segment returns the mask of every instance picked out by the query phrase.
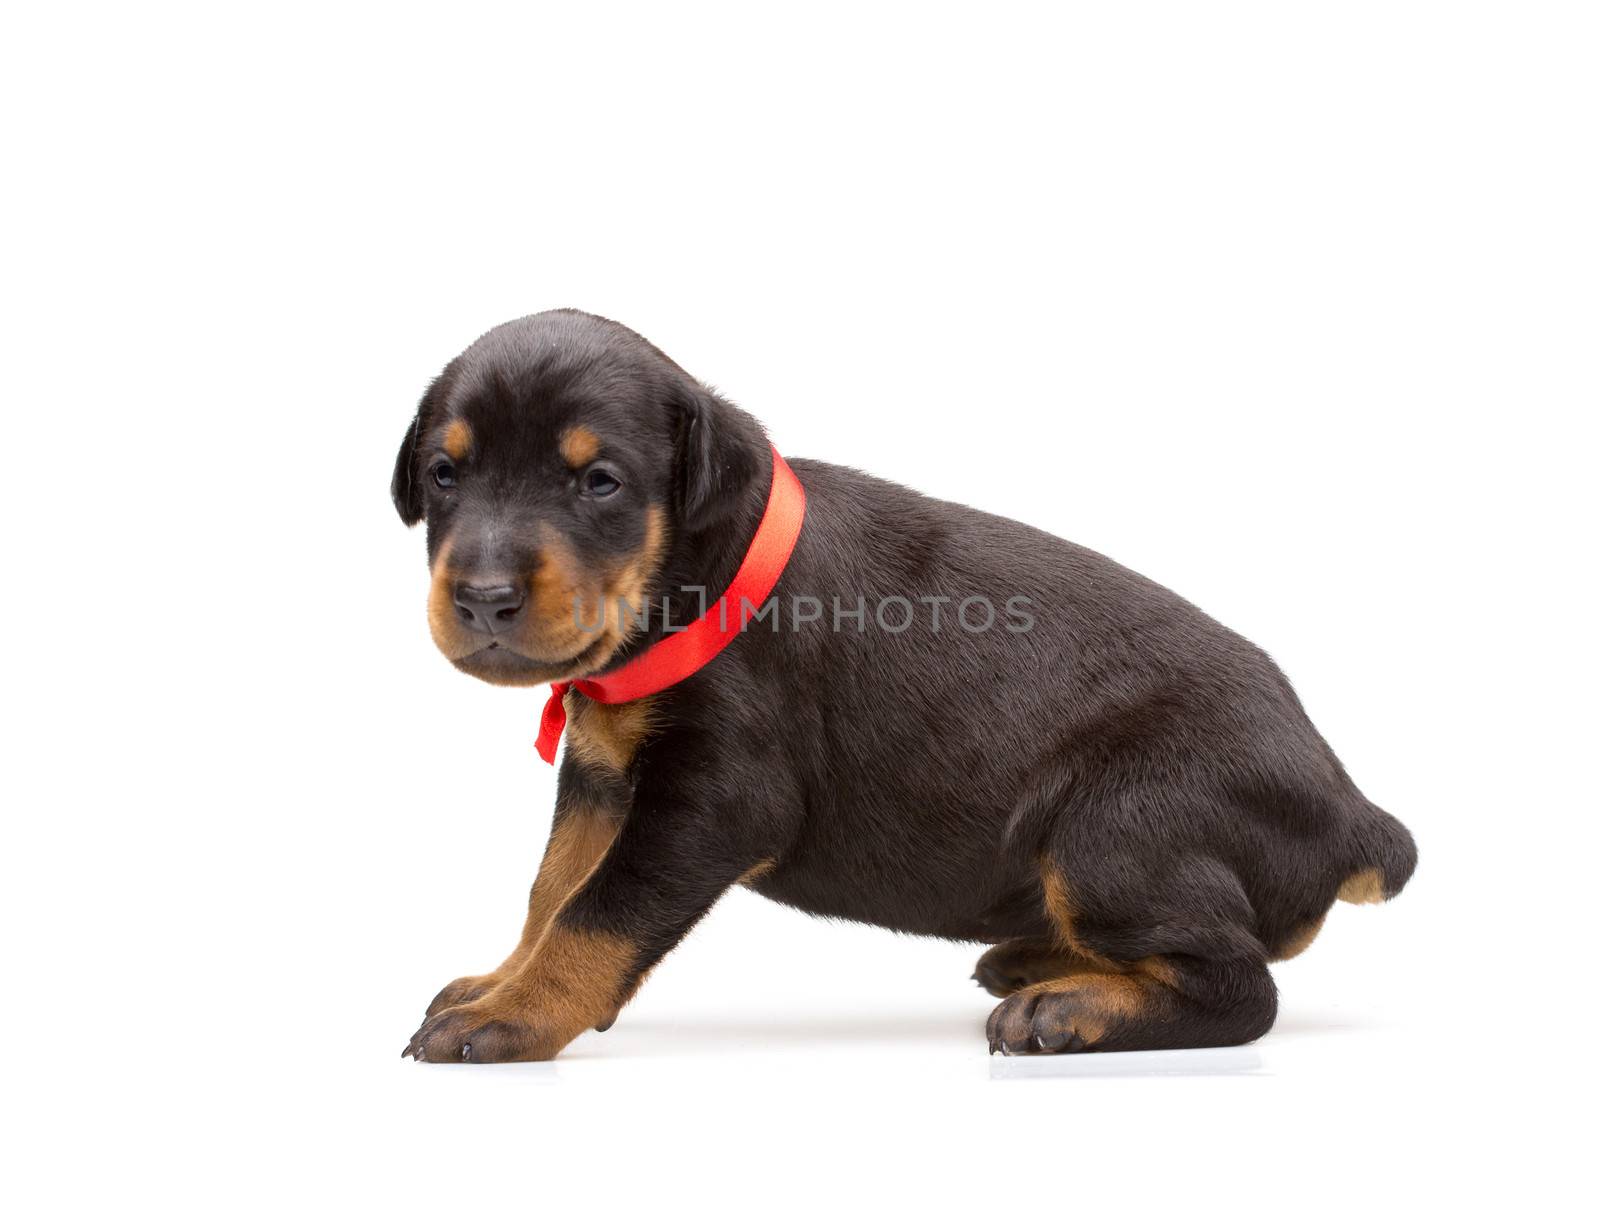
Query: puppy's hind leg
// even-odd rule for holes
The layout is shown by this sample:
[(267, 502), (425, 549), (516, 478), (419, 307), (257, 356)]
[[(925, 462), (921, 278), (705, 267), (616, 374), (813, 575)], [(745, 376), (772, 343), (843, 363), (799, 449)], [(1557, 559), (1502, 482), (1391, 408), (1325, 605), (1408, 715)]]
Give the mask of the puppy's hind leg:
[(1117, 871), (1118, 885), (1075, 884), (1063, 867), (1047, 856), (1041, 863), (1041, 898), (1055, 927), (1060, 948), (1092, 962), (1094, 967), (1034, 983), (1014, 992), (995, 1008), (986, 1026), (990, 1050), (1011, 1054), (1211, 1047), (1244, 1044), (1270, 1029), (1277, 1011), (1276, 989), (1266, 966), (1265, 951), (1250, 931), (1248, 902), (1234, 877), (1214, 861), (1201, 859), (1151, 876), (1129, 860)]
[(986, 1025), (990, 1051), (1009, 1054), (1197, 1048), (1244, 1044), (1264, 1034), (1276, 1015), (1276, 990), (1265, 965), (1150, 957), (1122, 973), (1082, 973), (1038, 983), (1013, 994), (995, 1008)]

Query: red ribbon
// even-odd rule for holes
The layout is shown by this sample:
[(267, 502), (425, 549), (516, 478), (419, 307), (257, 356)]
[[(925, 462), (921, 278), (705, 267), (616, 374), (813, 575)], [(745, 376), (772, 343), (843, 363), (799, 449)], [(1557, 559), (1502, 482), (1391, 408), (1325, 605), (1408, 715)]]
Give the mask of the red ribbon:
[(545, 762), (554, 764), (558, 742), (566, 724), (565, 695), (570, 688), (601, 704), (625, 703), (659, 692), (690, 676), (719, 654), (767, 599), (787, 564), (800, 533), (806, 506), (804, 488), (774, 447), (772, 454), (772, 482), (765, 511), (740, 567), (719, 601), (683, 630), (668, 634), (610, 675), (555, 683), (542, 714), (536, 749)]

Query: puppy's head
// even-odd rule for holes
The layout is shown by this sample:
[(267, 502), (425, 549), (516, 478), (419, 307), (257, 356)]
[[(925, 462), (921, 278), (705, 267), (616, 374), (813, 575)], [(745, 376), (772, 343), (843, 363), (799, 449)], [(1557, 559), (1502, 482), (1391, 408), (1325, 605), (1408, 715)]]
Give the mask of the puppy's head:
[(654, 597), (670, 549), (713, 527), (760, 470), (761, 435), (753, 421), (701, 386), (645, 340), (616, 322), (564, 309), (525, 318), (491, 330), (452, 362), (426, 392), (398, 453), (391, 490), (399, 515), (408, 525), (426, 519), (431, 582), (427, 616), (436, 645), (460, 670), (496, 684), (529, 685), (593, 673), (603, 668), (637, 629), (646, 598)]

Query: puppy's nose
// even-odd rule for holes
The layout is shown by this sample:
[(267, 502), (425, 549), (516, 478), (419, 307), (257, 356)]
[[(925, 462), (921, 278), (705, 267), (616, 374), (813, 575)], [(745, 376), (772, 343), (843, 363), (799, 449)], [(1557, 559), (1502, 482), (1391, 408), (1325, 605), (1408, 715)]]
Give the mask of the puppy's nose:
[(454, 601), (460, 621), (470, 629), (491, 635), (509, 630), (523, 617), (526, 601), (522, 590), (508, 584), (485, 586), (459, 582), (454, 587)]

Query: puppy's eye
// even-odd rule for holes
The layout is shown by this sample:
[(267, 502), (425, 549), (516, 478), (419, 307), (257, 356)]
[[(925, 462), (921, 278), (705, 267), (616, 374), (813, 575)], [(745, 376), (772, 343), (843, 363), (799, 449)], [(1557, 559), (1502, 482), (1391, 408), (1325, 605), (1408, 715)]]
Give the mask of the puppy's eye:
[(582, 485), (585, 493), (596, 498), (604, 498), (613, 495), (622, 487), (617, 477), (609, 470), (597, 467), (590, 470), (584, 476)]
[(454, 466), (447, 462), (439, 462), (432, 467), (430, 472), (433, 481), (439, 488), (450, 488), (456, 486), (456, 471)]

